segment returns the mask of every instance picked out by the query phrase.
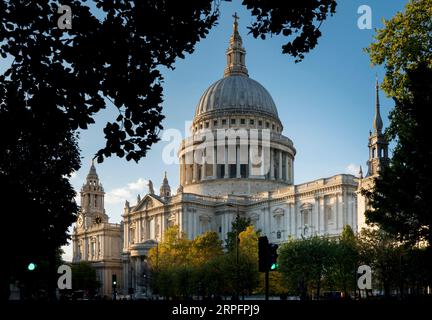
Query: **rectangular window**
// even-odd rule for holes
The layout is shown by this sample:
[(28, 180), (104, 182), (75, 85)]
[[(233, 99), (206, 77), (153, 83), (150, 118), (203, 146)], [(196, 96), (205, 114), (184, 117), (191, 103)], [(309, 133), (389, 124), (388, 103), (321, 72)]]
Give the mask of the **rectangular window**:
[(262, 120), (259, 120), (258, 123), (259, 126), (262, 126)]
[(222, 119), (222, 125), (226, 125), (226, 119)]
[(250, 119), (250, 125), (254, 125), (254, 119)]
[(234, 125), (236, 124), (236, 119), (231, 119), (231, 124)]
[(209, 128), (209, 122), (206, 122), (205, 124), (205, 128)]
[(240, 174), (242, 178), (247, 178), (248, 165), (246, 164), (240, 164)]
[(273, 123), (272, 125), (272, 130), (276, 129), (275, 128), (275, 125)]
[(240, 122), (243, 126), (245, 123), (245, 119), (241, 119)]
[(216, 127), (217, 127), (218, 123), (218, 121), (216, 120), (213, 121), (213, 126)]
[(270, 126), (269, 122), (266, 122), (266, 128), (269, 128)]
[(228, 165), (229, 167), (229, 177), (232, 178), (236, 178), (237, 172), (236, 173), (237, 165), (235, 164), (230, 164)]

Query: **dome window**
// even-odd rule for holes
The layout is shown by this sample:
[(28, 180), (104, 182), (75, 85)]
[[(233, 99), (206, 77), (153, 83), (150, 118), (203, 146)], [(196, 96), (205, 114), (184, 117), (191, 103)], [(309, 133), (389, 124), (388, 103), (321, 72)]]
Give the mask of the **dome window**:
[(209, 128), (209, 122), (207, 122), (209, 121), (205, 122), (205, 128)]
[(269, 122), (266, 122), (266, 128), (269, 128), (270, 126)]
[(276, 125), (272, 124), (272, 130), (275, 130), (275, 126)]

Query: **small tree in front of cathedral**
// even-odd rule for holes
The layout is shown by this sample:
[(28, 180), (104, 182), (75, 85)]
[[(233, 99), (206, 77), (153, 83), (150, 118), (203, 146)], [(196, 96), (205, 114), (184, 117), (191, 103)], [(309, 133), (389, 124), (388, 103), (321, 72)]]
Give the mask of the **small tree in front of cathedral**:
[(152, 271), (152, 287), (155, 292), (167, 298), (171, 297), (187, 299), (194, 295), (199, 296), (207, 295), (222, 291), (219, 285), (206, 285), (214, 282), (220, 274), (213, 271), (207, 267), (213, 264), (223, 256), (223, 250), (222, 243), (217, 234), (211, 231), (203, 233), (193, 240), (187, 239), (186, 235), (180, 231), (178, 226), (172, 226), (165, 231), (162, 241), (158, 243), (157, 247), (153, 248), (149, 251), (149, 260)]
[(90, 262), (82, 261), (77, 264), (72, 265), (72, 287), (74, 291), (84, 291), (88, 297), (94, 297), (102, 284), (97, 280), (96, 269), (92, 266)]
[(337, 243), (334, 247), (334, 252), (335, 258), (333, 261), (332, 272), (330, 272), (328, 285), (332, 285), (343, 292), (345, 297), (349, 297), (350, 292), (355, 291), (357, 286), (356, 279), (356, 274), (359, 260), (358, 243), (357, 238), (349, 225), (346, 225), (343, 230), (341, 235), (340, 235)]
[(227, 233), (226, 246), (227, 250), (229, 251), (236, 250), (236, 246), (238, 245), (239, 241), (239, 236), (241, 232), (246, 231), (247, 227), (251, 225), (251, 219), (247, 217), (243, 217), (239, 215), (237, 215), (235, 219), (232, 221), (231, 226), (231, 231)]
[(325, 280), (331, 277), (336, 258), (335, 251), (337, 246), (337, 242), (322, 237), (314, 236), (310, 238), (290, 240), (280, 247), (278, 260), (279, 268), (284, 280), (284, 282), (290, 292), (296, 292), (303, 300), (314, 296), (319, 300), (321, 292), (326, 282)]

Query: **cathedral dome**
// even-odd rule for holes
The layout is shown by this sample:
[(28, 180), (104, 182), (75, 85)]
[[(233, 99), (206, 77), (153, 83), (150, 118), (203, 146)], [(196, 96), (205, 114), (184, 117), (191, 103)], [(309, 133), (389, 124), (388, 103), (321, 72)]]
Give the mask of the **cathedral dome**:
[(211, 84), (201, 97), (196, 108), (191, 130), (192, 135), (182, 141), (178, 153), (180, 164), (180, 193), (215, 196), (239, 195), (246, 196), (260, 192), (267, 192), (293, 184), (293, 162), (296, 151), (291, 140), (283, 135), (283, 126), (279, 118), (276, 106), (269, 92), (258, 82), (250, 78), (245, 63), (246, 52), (242, 44), (242, 40), (238, 31), (237, 15), (235, 13), (232, 36), (226, 53), (227, 61), (223, 78)]
[(224, 73), (224, 77), (211, 85), (204, 93), (201, 97), (196, 107), (194, 119), (195, 124), (208, 119), (226, 116), (245, 115), (263, 117), (273, 123), (277, 123), (282, 128), (276, 106), (269, 92), (258, 82), (250, 78), (247, 70), (245, 61), (246, 57), (246, 52), (243, 46), (241, 37), (238, 31), (237, 15), (235, 19), (233, 27), (233, 33), (230, 38), (229, 46), (226, 52), (227, 64)]
[(278, 115), (276, 106), (270, 94), (261, 84), (245, 75), (240, 75), (234, 74), (225, 77), (212, 84), (204, 93), (200, 99), (195, 112), (195, 119), (199, 117), (211, 114), (226, 113), (234, 113), (257, 114), (273, 117), (278, 119)]

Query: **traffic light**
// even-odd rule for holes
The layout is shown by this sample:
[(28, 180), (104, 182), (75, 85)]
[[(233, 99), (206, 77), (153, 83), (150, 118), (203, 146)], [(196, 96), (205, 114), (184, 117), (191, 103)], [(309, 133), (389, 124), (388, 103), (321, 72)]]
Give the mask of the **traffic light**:
[(274, 271), (278, 269), (277, 261), (278, 255), (277, 250), (279, 245), (275, 244), (269, 243), (268, 238), (265, 236), (259, 237), (258, 242), (258, 248), (259, 268), (259, 272)]
[(270, 271), (274, 271), (278, 269), (278, 262), (277, 264), (278, 252), (277, 254), (278, 245), (276, 244), (269, 244), (269, 251), (268, 255), (269, 257), (269, 261)]
[(117, 279), (116, 274), (112, 274), (112, 286), (113, 290), (115, 290), (117, 286)]
[(268, 271), (268, 253), (269, 245), (268, 238), (265, 236), (261, 237), (259, 237), (258, 242), (258, 248), (259, 268), (259, 272), (264, 272)]
[(28, 264), (27, 269), (29, 271), (34, 271), (36, 269), (37, 265), (34, 263), (32, 262)]

